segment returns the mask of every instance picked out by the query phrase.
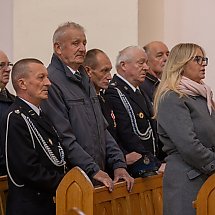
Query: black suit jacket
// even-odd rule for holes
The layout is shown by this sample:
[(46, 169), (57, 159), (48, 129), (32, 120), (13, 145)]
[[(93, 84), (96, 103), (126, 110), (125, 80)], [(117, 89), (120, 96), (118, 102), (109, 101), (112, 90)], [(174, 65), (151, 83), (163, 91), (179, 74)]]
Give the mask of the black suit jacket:
[[(116, 122), (117, 134), (121, 144), (124, 149), (124, 151), (131, 152), (135, 151), (142, 154), (149, 152), (154, 153), (154, 149), (156, 150), (157, 144), (156, 140), (157, 140), (155, 128), (155, 123), (152, 119), (152, 107), (150, 102), (146, 95), (142, 91), (142, 95), (137, 95), (132, 89), (129, 85), (116, 75), (115, 74), (110, 84), (108, 89), (106, 90), (105, 97), (108, 102), (111, 106), (114, 112)], [(138, 128), (141, 133), (145, 133), (147, 129), (151, 126), (155, 140), (155, 142), (152, 136), (147, 140), (142, 140), (134, 131), (132, 127), (132, 123), (128, 113), (124, 106), (116, 89), (117, 87), (124, 95), (126, 97), (132, 108), (134, 113)], [(153, 140), (154, 142), (154, 147), (153, 146)]]
[[(5, 89), (6, 97), (1, 91), (0, 94), (0, 130), (2, 130), (1, 125), (2, 127), (2, 118), (4, 114), (12, 103), (14, 102), (15, 96), (11, 95), (7, 89)], [(3, 156), (3, 143), (1, 139), (1, 134), (0, 136), (0, 175), (6, 175), (6, 168)]]
[(147, 73), (144, 82), (140, 85), (140, 89), (145, 92), (145, 93), (149, 98), (152, 103), (153, 103), (154, 96), (157, 88), (160, 82), (157, 78), (149, 73)]
[(105, 97), (103, 93), (101, 91), (99, 95), (98, 94), (99, 101), (101, 108), (103, 114), (105, 118), (108, 123), (108, 128), (107, 128), (110, 133), (114, 138), (116, 140), (117, 135), (116, 134), (116, 128), (115, 117), (113, 111), (110, 107), (110, 106), (106, 100), (105, 101)]
[[(6, 155), (6, 163), (8, 164), (9, 186), (9, 190), (7, 202), (7, 215), (35, 214), (54, 215), (55, 213), (55, 206), (52, 198), (55, 194), (55, 191), (64, 174), (64, 167), (63, 162), (58, 166), (53, 163), (44, 150), (45, 144), (41, 144), (41, 142), (45, 141), (49, 148), (59, 161), (62, 159), (62, 152), (59, 143), (59, 138), (55, 130), (46, 118), (39, 116), (23, 101), (17, 97), (14, 102), (9, 108), (7, 114), (3, 120), (3, 128), (2, 133), (4, 138)], [(39, 135), (33, 134), (38, 131), (44, 141), (36, 139)], [(35, 129), (29, 129), (28, 125), (37, 128)], [(30, 122), (29, 125), (26, 121)], [(5, 137), (7, 137), (7, 141), (6, 141)]]

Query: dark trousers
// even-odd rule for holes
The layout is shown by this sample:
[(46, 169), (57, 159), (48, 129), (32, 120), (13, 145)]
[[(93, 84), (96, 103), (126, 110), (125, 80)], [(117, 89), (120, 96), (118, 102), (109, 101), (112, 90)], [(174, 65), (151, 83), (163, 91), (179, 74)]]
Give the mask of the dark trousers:
[(55, 215), (56, 213), (56, 207), (54, 202), (53, 201), (53, 195), (50, 195), (50, 194), (33, 191), (29, 189), (25, 188), (21, 188), (13, 189), (11, 191), (10, 187), (9, 190), (7, 200), (6, 211), (6, 215)]

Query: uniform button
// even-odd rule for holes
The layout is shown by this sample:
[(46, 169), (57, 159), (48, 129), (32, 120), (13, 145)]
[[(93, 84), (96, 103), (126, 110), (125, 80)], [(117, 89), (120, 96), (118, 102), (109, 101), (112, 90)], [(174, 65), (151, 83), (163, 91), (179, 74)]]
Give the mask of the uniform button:
[(37, 194), (39, 197), (41, 193), (39, 192)]
[(214, 169), (214, 165), (211, 165), (211, 169)]

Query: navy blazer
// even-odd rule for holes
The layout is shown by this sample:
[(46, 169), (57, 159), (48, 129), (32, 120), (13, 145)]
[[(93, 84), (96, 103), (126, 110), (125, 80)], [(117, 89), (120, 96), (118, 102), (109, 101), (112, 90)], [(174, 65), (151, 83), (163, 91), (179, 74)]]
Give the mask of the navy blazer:
[(145, 92), (145, 93), (149, 98), (152, 103), (153, 103), (155, 93), (158, 86), (160, 82), (159, 79), (149, 73), (146, 73), (146, 76), (144, 82), (140, 85), (140, 89)]
[[(2, 130), (1, 127), (2, 122), (2, 118), (4, 114), (12, 103), (14, 102), (15, 96), (11, 95), (7, 89), (5, 89), (5, 92), (7, 96), (5, 96), (1, 91), (0, 94), (0, 130)], [(0, 138), (0, 175), (6, 175), (6, 169), (4, 160), (3, 155), (3, 144), (1, 139), (1, 135)]]

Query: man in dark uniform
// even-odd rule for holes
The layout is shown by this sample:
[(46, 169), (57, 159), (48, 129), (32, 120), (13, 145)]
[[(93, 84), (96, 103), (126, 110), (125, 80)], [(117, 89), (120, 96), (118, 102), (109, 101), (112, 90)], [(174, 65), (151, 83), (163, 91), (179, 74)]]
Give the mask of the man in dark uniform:
[(103, 114), (108, 123), (108, 130), (114, 138), (124, 153), (125, 154), (126, 162), (128, 165), (133, 163), (143, 156), (140, 154), (135, 152), (127, 153), (123, 147), (122, 146), (117, 135), (117, 128), (116, 130), (117, 125), (115, 120), (115, 116), (113, 111), (108, 103), (105, 98), (104, 91), (108, 88), (110, 80), (112, 79), (111, 73), (112, 66), (111, 62), (109, 58), (102, 50), (98, 49), (92, 49), (87, 51), (83, 65), (85, 68), (87, 73), (94, 85), (96, 90), (97, 95), (99, 99), (100, 104), (102, 111)]
[(144, 166), (147, 168), (152, 168), (148, 170), (154, 172), (158, 166), (154, 166), (158, 149), (157, 140), (156, 125), (152, 117), (152, 106), (147, 96), (139, 88), (140, 84), (144, 81), (148, 67), (147, 62), (148, 58), (145, 52), (141, 47), (135, 46), (130, 46), (119, 52), (116, 63), (117, 74), (113, 78), (105, 94), (106, 99), (113, 109), (117, 126), (117, 134), (119, 139), (123, 146), (124, 150), (128, 152), (128, 153), (135, 152), (142, 156), (143, 163), (147, 165), (151, 162), (152, 166)]
[(153, 103), (153, 101), (154, 95), (161, 78), (162, 72), (168, 57), (169, 53), (168, 47), (162, 42), (160, 41), (152, 41), (143, 47), (148, 57), (148, 62), (149, 70), (147, 71), (145, 81), (140, 85), (140, 89), (142, 89), (147, 95), (152, 103)]
[(5, 145), (6, 166), (8, 171), (9, 187), (6, 212), (7, 215), (22, 215), (26, 214), (37, 215), (55, 215), (55, 206), (53, 199), (57, 187), (65, 172), (64, 152), (61, 146), (59, 137), (55, 129), (41, 112), (40, 106), (41, 101), (48, 98), (48, 90), (50, 83), (47, 70), (39, 60), (35, 59), (22, 59), (15, 64), (12, 71), (12, 83), (17, 95), (14, 103), (10, 106), (3, 119), (3, 127), (2, 134)]
[[(63, 24), (57, 28), (53, 36), (53, 43), (54, 53), (50, 65), (48, 66), (49, 76), (52, 85), (49, 90), (49, 99), (42, 104), (42, 110), (47, 113), (50, 118), (63, 138), (63, 144), (68, 160), (75, 165), (80, 167), (87, 173), (90, 178), (102, 183), (112, 191), (114, 182), (116, 182), (120, 179), (124, 179), (127, 183), (128, 190), (131, 190), (133, 183), (133, 178), (129, 176), (126, 170), (126, 165), (123, 154), (114, 140), (108, 131), (99, 104), (94, 87), (90, 81), (82, 64), (84, 60), (86, 52), (86, 44), (87, 42), (83, 27), (76, 23), (72, 22), (68, 22)], [(114, 173), (114, 181), (109, 176), (105, 171), (106, 164), (110, 167)]]
[(109, 125), (108, 124), (108, 129), (112, 136), (116, 139), (116, 130), (115, 128), (116, 126), (113, 112), (105, 100), (103, 93), (103, 90), (107, 89), (110, 81), (112, 79), (111, 74), (112, 65), (110, 60), (109, 58), (102, 50), (98, 49), (92, 49), (87, 51), (83, 64), (88, 75), (90, 79), (93, 83), (95, 87), (97, 96), (98, 96), (102, 112)]
[[(6, 88), (7, 83), (8, 85), (12, 64), (8, 59), (7, 55), (2, 51), (0, 49), (0, 124), (3, 124), (2, 123), (2, 119), (3, 115), (5, 112), (13, 102), (15, 97), (11, 94), (9, 92)], [(6, 175), (6, 170), (4, 158), (3, 153), (3, 144), (0, 136), (0, 175)], [(1, 125), (0, 126), (1, 128)]]

